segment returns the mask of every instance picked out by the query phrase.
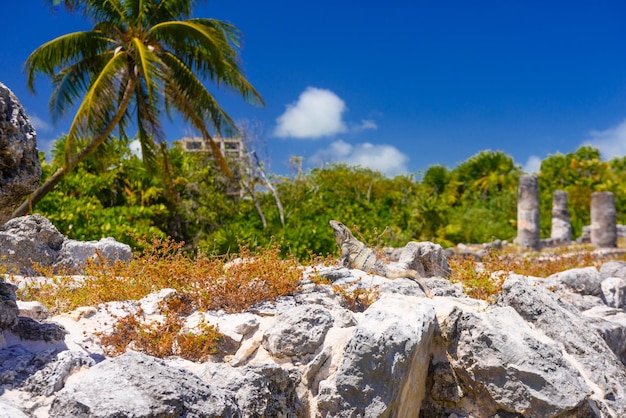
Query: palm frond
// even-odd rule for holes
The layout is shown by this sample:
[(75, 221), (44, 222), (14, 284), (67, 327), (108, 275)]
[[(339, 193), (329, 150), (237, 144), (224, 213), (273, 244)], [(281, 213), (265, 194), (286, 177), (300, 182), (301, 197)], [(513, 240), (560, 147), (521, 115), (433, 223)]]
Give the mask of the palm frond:
[(171, 71), (176, 64), (180, 67), (174, 69), (165, 86), (166, 106), (176, 108), (186, 121), (196, 128), (210, 145), (214, 156), (220, 168), (228, 177), (233, 178), (232, 173), (221, 151), (209, 133), (206, 122), (207, 118), (212, 121), (218, 132), (224, 131), (223, 125), (227, 124), (233, 131), (237, 130), (235, 123), (217, 103), (217, 102), (190, 70), (185, 67), (177, 58), (171, 55), (166, 55), (165, 63), (169, 65)]
[(142, 158), (145, 166), (150, 174), (154, 174), (158, 172), (157, 148), (157, 144), (149, 134), (145, 125), (146, 121), (139, 116), (140, 112), (137, 113), (138, 137), (142, 153)]
[(147, 22), (148, 18), (156, 7), (155, 0), (127, 0), (126, 3), (128, 9), (127, 18), (131, 24), (141, 26), (142, 24)]
[[(165, 101), (168, 107), (172, 106), (178, 109), (183, 117), (192, 114), (203, 121), (206, 126), (206, 120), (210, 120), (212, 125), (217, 132), (222, 132), (226, 129), (237, 130), (235, 122), (230, 117), (221, 107), (197, 76), (181, 61), (174, 55), (170, 53), (165, 53), (162, 58), (164, 64), (169, 72), (165, 77)], [(193, 125), (198, 128), (197, 123)]]
[(56, 121), (74, 106), (75, 102), (80, 101), (88, 89), (92, 78), (96, 75), (108, 59), (105, 53), (102, 56), (85, 59), (67, 66), (62, 69), (52, 77), (52, 81), (54, 88), (49, 101), (49, 106), (53, 121)]
[(150, 34), (167, 46), (169, 46), (169, 50), (177, 54), (182, 54), (192, 59), (198, 59), (203, 55), (212, 57), (214, 62), (209, 62), (211, 74), (217, 72), (224, 57), (228, 55), (236, 55), (235, 49), (228, 44), (227, 40), (220, 31), (212, 27), (192, 22), (190, 19), (183, 21), (171, 21), (158, 23), (150, 29)]
[(154, 83), (161, 78), (158, 72), (158, 65), (155, 65), (159, 59), (139, 38), (135, 37), (131, 40), (134, 47), (134, 59), (138, 68), (137, 68), (140, 73), (140, 77), (146, 85), (148, 94), (148, 100), (152, 103), (157, 85)]
[(156, 152), (158, 143), (164, 142), (165, 136), (160, 123), (160, 114), (158, 102), (149, 99), (149, 95), (147, 87), (142, 83), (138, 83), (136, 89), (135, 94), (137, 106), (136, 113), (138, 132), (138, 136), (142, 152), (143, 161), (150, 173), (154, 174), (158, 172), (157, 159)]
[(44, 44), (31, 53), (25, 64), (25, 71), (27, 75), (27, 80), (30, 91), (34, 91), (34, 81), (36, 73), (41, 73), (48, 76), (53, 76), (58, 68), (63, 68), (78, 61), (95, 57), (110, 48), (114, 40), (100, 32), (92, 31), (84, 31), (64, 35), (57, 38)]
[(118, 22), (123, 21), (125, 14), (125, 9), (124, 0), (63, 0), (66, 5), (66, 7), (73, 11), (80, 13), (90, 18), (94, 21), (116, 21)]
[(206, 3), (206, 0), (168, 0), (166, 1), (160, 1), (154, 13), (153, 23), (182, 19), (186, 19), (190, 16), (195, 5), (199, 3)]
[(170, 52), (176, 55), (193, 71), (204, 76), (209, 80), (224, 87), (233, 89), (242, 95), (245, 100), (253, 104), (264, 105), (262, 97), (251, 84), (247, 81), (238, 65), (238, 32), (234, 26), (214, 19), (192, 19), (184, 21), (165, 22), (155, 25), (151, 30), (151, 34), (169, 47)]
[(100, 131), (104, 130), (111, 119), (112, 114), (116, 109), (117, 98), (119, 90), (124, 90), (120, 85), (121, 75), (126, 68), (127, 62), (126, 54), (123, 53), (114, 54), (98, 75), (92, 82), (86, 94), (77, 111), (69, 130), (66, 145), (67, 154), (66, 158), (71, 157), (72, 144), (77, 138), (91, 134), (96, 134)]

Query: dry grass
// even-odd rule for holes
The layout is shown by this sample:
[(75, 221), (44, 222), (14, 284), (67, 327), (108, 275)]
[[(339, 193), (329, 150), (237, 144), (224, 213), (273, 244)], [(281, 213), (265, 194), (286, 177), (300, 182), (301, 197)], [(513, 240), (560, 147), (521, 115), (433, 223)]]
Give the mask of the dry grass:
[(502, 289), (502, 285), (508, 273), (544, 278), (556, 273), (575, 268), (594, 266), (599, 267), (605, 262), (611, 259), (624, 259), (624, 255), (606, 254), (593, 250), (596, 248), (588, 245), (575, 245), (536, 252), (516, 253), (510, 251), (504, 252), (489, 250), (480, 263), (470, 258), (454, 257), (449, 260), (452, 273), (450, 281), (462, 284), (466, 292), (470, 297), (492, 301)]
[[(95, 306), (102, 303), (116, 301), (137, 300), (165, 288), (174, 288), (178, 293), (179, 297), (169, 300), (162, 308), (166, 318), (164, 323), (147, 323), (142, 312), (120, 317), (112, 332), (100, 337), (109, 354), (114, 355), (123, 353), (130, 344), (135, 349), (159, 357), (175, 354), (191, 359), (199, 359), (215, 352), (219, 338), (218, 330), (206, 324), (200, 324), (200, 332), (191, 334), (181, 332), (186, 317), (195, 310), (223, 310), (227, 312), (241, 312), (258, 303), (294, 293), (298, 290), (301, 273), (297, 259), (291, 256), (281, 257), (280, 245), (275, 243), (252, 254), (246, 245), (239, 246), (239, 253), (220, 256), (201, 254), (193, 258), (183, 254), (183, 244), (167, 239), (154, 238), (151, 243), (144, 243), (144, 251), (128, 263), (120, 262), (108, 264), (102, 259), (88, 263), (80, 277), (68, 274), (58, 275), (46, 282), (34, 281), (25, 284), (19, 291), (18, 297), (22, 300), (36, 300), (45, 304), (53, 314), (69, 311), (81, 306)], [(53, 277), (50, 271), (41, 271), (43, 277)]]
[[(192, 259), (183, 252), (183, 244), (169, 239), (154, 238), (151, 242), (141, 243), (144, 250), (129, 262), (106, 263), (103, 258), (87, 263), (80, 277), (67, 274), (53, 276), (51, 271), (42, 270), (41, 275), (52, 279), (27, 283), (18, 290), (20, 300), (36, 300), (45, 304), (53, 314), (69, 311), (81, 306), (95, 306), (105, 302), (137, 300), (165, 288), (172, 288), (177, 291), (176, 295), (164, 301), (161, 307), (165, 320), (149, 322), (142, 311), (119, 317), (111, 332), (98, 334), (108, 355), (118, 355), (130, 348), (159, 357), (174, 355), (196, 361), (218, 352), (220, 337), (218, 328), (202, 322), (193, 332), (183, 330), (186, 317), (197, 310), (223, 310), (230, 313), (241, 312), (262, 301), (271, 301), (281, 296), (293, 294), (299, 290), (301, 269), (295, 257), (282, 255), (280, 245), (275, 243), (254, 253), (242, 244), (236, 254), (220, 255), (200, 254)], [(538, 277), (543, 277), (576, 267), (599, 266), (608, 259), (617, 257), (603, 255), (583, 246), (531, 253), (522, 253), (489, 251), (481, 262), (470, 259), (457, 257), (449, 260), (452, 272), (451, 281), (461, 283), (470, 297), (491, 300), (501, 291), (503, 281), (509, 272)], [(314, 273), (311, 278), (314, 283), (332, 285), (333, 291), (344, 299), (346, 307), (354, 311), (364, 311), (378, 297), (378, 290), (334, 285)], [(309, 265), (336, 265), (336, 257), (311, 255)]]
[(338, 285), (333, 285), (332, 288), (335, 293), (341, 296), (345, 303), (345, 307), (353, 312), (363, 312), (377, 300), (380, 293), (377, 287), (360, 287), (350, 290), (351, 285), (346, 285), (342, 286)]
[(143, 352), (149, 355), (162, 358), (169, 356), (176, 355), (191, 361), (205, 361), (209, 355), (216, 354), (219, 341), (221, 337), (216, 327), (202, 322), (194, 332), (183, 332), (182, 328), (186, 317), (185, 312), (189, 309), (185, 308), (179, 311), (171, 310), (164, 306), (165, 322), (159, 322), (147, 323), (142, 311), (122, 317), (117, 317), (117, 321), (112, 331), (107, 333), (97, 333), (99, 337), (107, 355), (114, 356), (124, 354), (129, 347)]
[[(47, 284), (35, 281), (25, 284), (17, 296), (23, 300), (36, 300), (42, 302), (54, 313), (70, 311), (80, 306), (92, 306), (113, 301), (137, 300), (165, 288), (172, 288), (187, 298), (188, 303), (195, 309), (222, 309), (228, 312), (240, 312), (259, 302), (294, 293), (298, 288), (301, 274), (295, 257), (282, 258), (280, 245), (276, 243), (254, 254), (244, 245), (240, 246), (238, 253), (220, 256), (201, 254), (193, 258), (189, 257), (182, 251), (183, 243), (177, 243), (172, 240), (155, 238), (140, 255), (134, 257), (129, 263), (121, 262), (110, 264), (96, 260), (87, 264), (80, 278), (67, 274), (54, 276)], [(52, 277), (50, 271), (41, 271), (41, 276)]]

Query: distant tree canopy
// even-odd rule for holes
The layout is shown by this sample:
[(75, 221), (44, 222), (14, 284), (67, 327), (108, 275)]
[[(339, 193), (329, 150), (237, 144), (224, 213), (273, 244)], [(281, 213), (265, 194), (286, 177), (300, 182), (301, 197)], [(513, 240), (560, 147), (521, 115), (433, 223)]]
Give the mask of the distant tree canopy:
[[(172, 222), (177, 222), (187, 249), (194, 251), (200, 249), (223, 253), (236, 250), (241, 242), (257, 247), (270, 245), (271, 241), (282, 241), (283, 248), (301, 258), (307, 258), (311, 252), (318, 254), (336, 253), (337, 249), (328, 220), (340, 220), (354, 230), (356, 236), (372, 245), (401, 246), (410, 240), (431, 241), (447, 246), (459, 243), (478, 243), (501, 239), (511, 240), (516, 236), (518, 182), (522, 172), (510, 157), (499, 151), (482, 151), (451, 169), (438, 165), (430, 166), (419, 179), (409, 175), (389, 178), (373, 170), (341, 164), (333, 164), (289, 177), (268, 175), (284, 208), (285, 227), (281, 222), (275, 196), (259, 181), (248, 191), (232, 193), (233, 183), (224, 176), (210, 153), (190, 153), (177, 146), (168, 148), (172, 183), (181, 200), (175, 214), (167, 204), (163, 191), (163, 178), (149, 174), (142, 161), (128, 150), (128, 140), (113, 138), (104, 150), (89, 157), (40, 203), (38, 211), (49, 218), (62, 232), (72, 238), (90, 240), (110, 236), (133, 245), (138, 245), (137, 236), (169, 235)], [(589, 223), (590, 194), (595, 191), (611, 191), (615, 194), (619, 222), (626, 222), (626, 214), (622, 211), (626, 202), (626, 158), (602, 161), (597, 148), (583, 147), (572, 153), (551, 155), (544, 160), (537, 175), (540, 189), (542, 237), (550, 236), (552, 193), (559, 188), (567, 192), (575, 237), (580, 234), (582, 226)], [(58, 152), (50, 163), (42, 162), (46, 177), (63, 161)], [(56, 147), (63, 150), (62, 137)], [(266, 221), (263, 225), (259, 207)]]

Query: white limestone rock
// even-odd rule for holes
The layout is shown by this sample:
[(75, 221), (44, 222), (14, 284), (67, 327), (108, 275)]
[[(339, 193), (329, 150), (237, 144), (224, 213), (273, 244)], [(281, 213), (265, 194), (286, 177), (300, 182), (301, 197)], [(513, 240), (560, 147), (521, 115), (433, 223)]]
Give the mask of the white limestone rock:
[(423, 399), (425, 382), (428, 371), (430, 348), (435, 327), (435, 309), (418, 303), (424, 298), (398, 295), (385, 297), (377, 301), (365, 311), (345, 349), (345, 353), (336, 373), (319, 384), (318, 409), (321, 416), (346, 417), (361, 416), (372, 417), (392, 415), (401, 416), (408, 416), (419, 410)]
[(17, 300), (17, 305), (19, 312), (19, 316), (27, 317), (39, 321), (47, 320), (50, 316), (50, 312), (42, 303), (35, 301), (21, 301)]
[(323, 307), (314, 305), (310, 306), (305, 305), (296, 307), (276, 317), (273, 325), (265, 331), (262, 344), (265, 349), (276, 358), (292, 357), (298, 359), (314, 353), (322, 343), (328, 331), (332, 326), (334, 321), (333, 317), (329, 311)]
[(59, 392), (50, 409), (50, 418), (65, 418), (70, 416), (76, 418), (106, 418), (123, 417), (152, 418), (169, 416), (206, 417), (238, 417), (242, 415), (236, 403), (233, 393), (205, 382), (198, 376), (188, 371), (171, 367), (161, 360), (137, 352), (128, 352), (118, 357), (108, 359), (92, 367), (79, 381), (67, 386)]
[(38, 214), (11, 219), (0, 227), (0, 256), (10, 272), (31, 276), (36, 275), (35, 264), (56, 269), (63, 268), (80, 271), (81, 267), (90, 259), (100, 260), (100, 255), (106, 262), (129, 261), (132, 255), (130, 246), (118, 242), (111, 238), (104, 238), (98, 241), (81, 242), (65, 238), (49, 220)]
[(607, 416), (617, 417), (626, 416), (626, 387), (623, 383), (626, 379), (626, 369), (598, 332), (575, 307), (561, 300), (547, 290), (531, 286), (524, 276), (512, 274), (505, 282), (497, 302), (498, 306), (510, 306), (516, 310), (521, 317), (533, 327), (542, 331), (545, 335), (558, 343), (566, 355), (566, 359), (578, 369), (585, 378), (587, 385), (594, 390), (589, 399)]

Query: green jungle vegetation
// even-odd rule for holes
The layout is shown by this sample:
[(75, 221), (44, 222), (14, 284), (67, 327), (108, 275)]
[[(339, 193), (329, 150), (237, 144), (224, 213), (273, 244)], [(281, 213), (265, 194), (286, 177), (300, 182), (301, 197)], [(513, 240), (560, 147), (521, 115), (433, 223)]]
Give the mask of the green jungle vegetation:
[[(286, 252), (304, 261), (311, 253), (323, 255), (336, 253), (337, 249), (328, 220), (337, 218), (353, 229), (356, 235), (371, 245), (403, 246), (411, 240), (436, 242), (445, 247), (460, 243), (482, 243), (500, 239), (512, 241), (516, 234), (517, 189), (521, 170), (509, 156), (499, 151), (482, 151), (451, 169), (438, 165), (431, 166), (423, 173), (388, 178), (370, 169), (333, 164), (307, 171), (296, 169), (291, 177), (262, 173), (270, 183), (264, 182), (258, 173), (262, 167), (251, 158), (231, 162), (232, 171), (239, 173), (236, 180), (229, 179), (218, 167), (210, 152), (187, 152), (177, 145), (168, 148), (168, 169), (173, 190), (167, 191), (162, 176), (152, 175), (138, 157), (129, 152), (129, 140), (112, 138), (82, 163), (37, 205), (34, 211), (47, 217), (64, 235), (77, 240), (95, 240), (109, 236), (141, 250), (140, 240), (155, 236), (185, 243), (184, 250), (190, 253), (205, 252), (226, 254), (245, 244), (253, 250), (279, 241)], [(552, 193), (559, 188), (567, 192), (574, 236), (579, 236), (583, 226), (590, 223), (590, 195), (596, 191), (612, 191), (615, 196), (619, 223), (626, 223), (626, 215), (619, 210), (626, 202), (626, 157), (603, 162), (597, 149), (585, 145), (572, 153), (551, 155), (542, 161), (538, 177), (540, 192), (542, 237), (550, 236)], [(50, 163), (41, 156), (44, 177), (51, 175), (62, 162), (64, 138), (59, 138)]]

